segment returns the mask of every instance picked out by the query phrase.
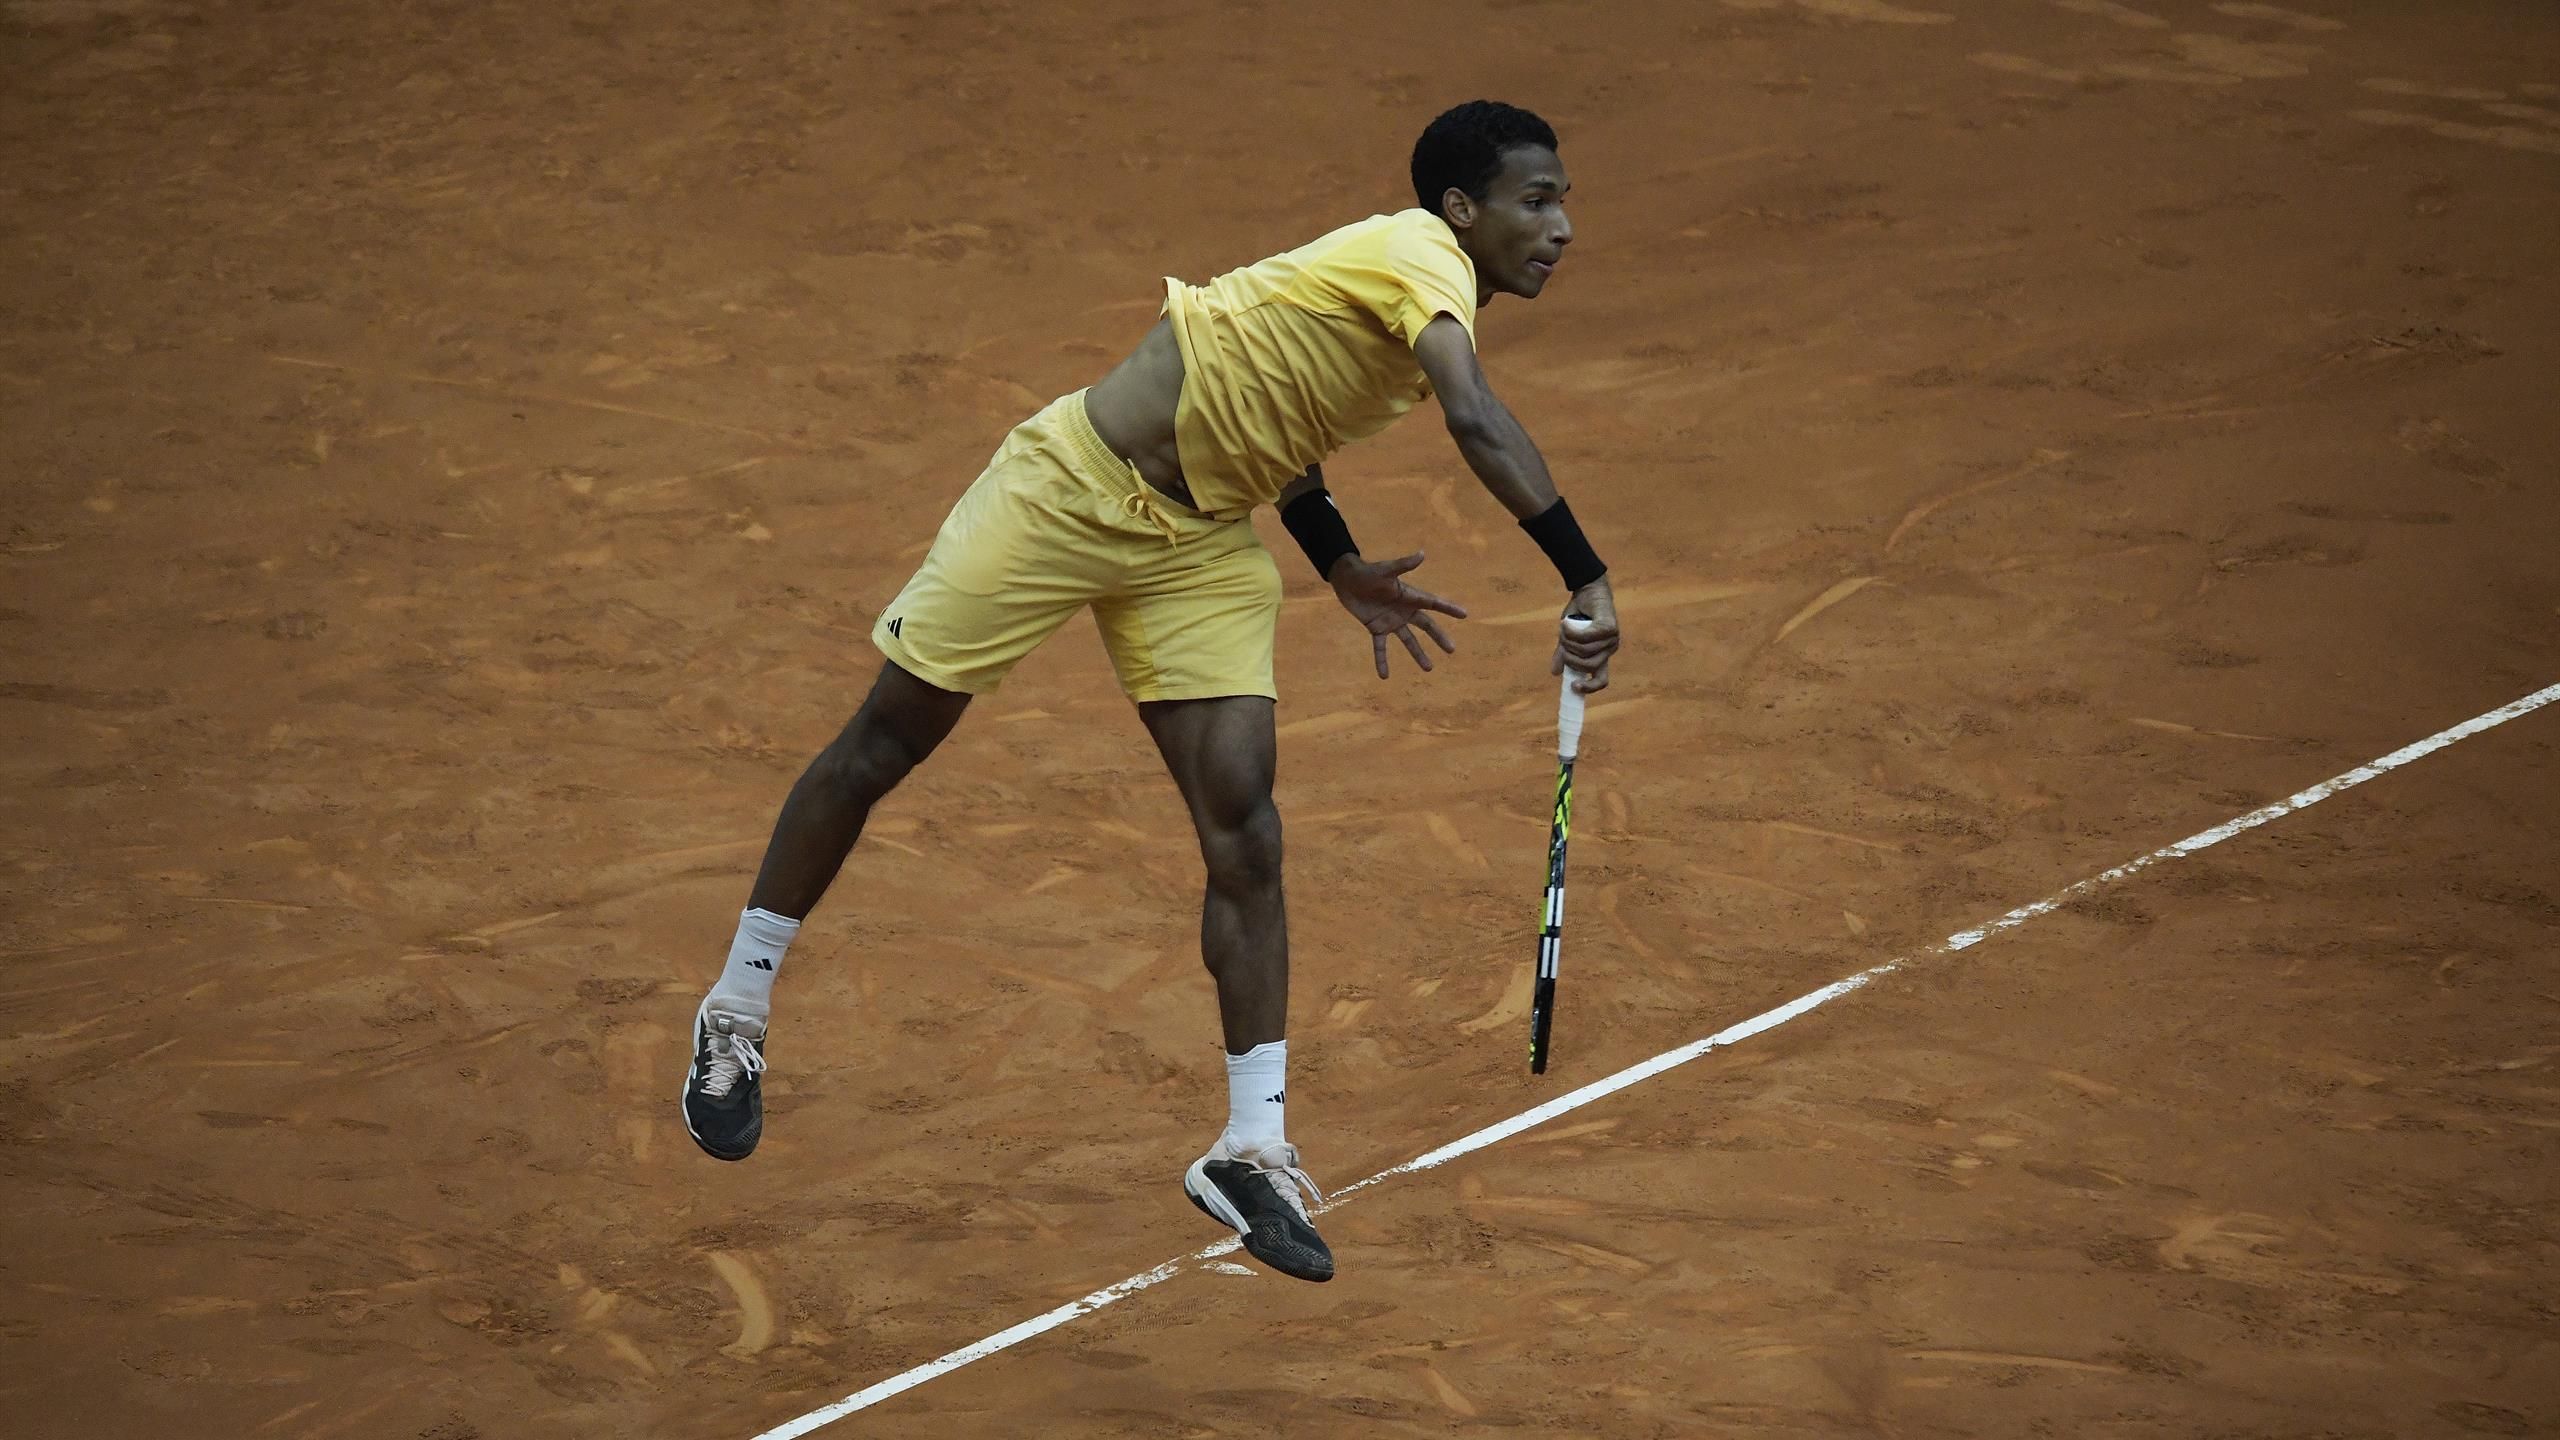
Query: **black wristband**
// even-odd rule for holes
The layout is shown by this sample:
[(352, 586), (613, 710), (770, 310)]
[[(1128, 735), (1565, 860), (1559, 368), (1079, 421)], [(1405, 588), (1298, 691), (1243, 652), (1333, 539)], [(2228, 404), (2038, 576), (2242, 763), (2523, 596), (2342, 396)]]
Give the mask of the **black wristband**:
[(1551, 507), (1520, 524), (1556, 567), (1569, 591), (1578, 591), (1604, 577), (1608, 569), (1591, 547), (1564, 500), (1560, 497)]
[(1297, 496), (1280, 510), (1281, 522), (1299, 544), (1321, 578), (1329, 578), (1332, 567), (1342, 556), (1360, 554), (1345, 522), (1328, 491), (1320, 485)]

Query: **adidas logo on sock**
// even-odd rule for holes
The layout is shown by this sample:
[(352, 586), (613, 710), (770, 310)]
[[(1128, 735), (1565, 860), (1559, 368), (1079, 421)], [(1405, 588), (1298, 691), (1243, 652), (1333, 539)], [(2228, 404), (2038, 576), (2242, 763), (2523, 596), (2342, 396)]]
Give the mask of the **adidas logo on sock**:
[(751, 957), (748, 962), (751, 967), (766, 971), (772, 971), (776, 968), (772, 961), (758, 957)]
[(1285, 1099), (1285, 1091), (1267, 1097), (1264, 1103), (1279, 1104), (1284, 1103)]

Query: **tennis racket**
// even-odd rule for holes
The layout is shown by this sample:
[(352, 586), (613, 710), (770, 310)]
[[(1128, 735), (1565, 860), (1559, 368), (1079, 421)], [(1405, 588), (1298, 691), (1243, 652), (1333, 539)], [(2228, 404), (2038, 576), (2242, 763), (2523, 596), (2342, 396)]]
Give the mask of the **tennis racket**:
[[(1555, 1004), (1563, 915), (1567, 848), (1570, 831), (1574, 769), (1583, 725), (1586, 696), (1575, 688), (1576, 673), (1568, 668), (1562, 680), (1558, 722), (1558, 767), (1554, 795), (1546, 883), (1542, 906), (1531, 1017), (1530, 1068), (1533, 1074), (1543, 1074), (1547, 1066)], [(1587, 616), (1567, 615), (1564, 625), (1569, 634), (1590, 623)]]

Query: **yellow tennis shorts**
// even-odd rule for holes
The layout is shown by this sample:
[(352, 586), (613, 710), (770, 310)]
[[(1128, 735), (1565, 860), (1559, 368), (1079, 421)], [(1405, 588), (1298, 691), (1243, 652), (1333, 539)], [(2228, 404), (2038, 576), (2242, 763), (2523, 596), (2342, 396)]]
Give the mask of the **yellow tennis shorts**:
[(1125, 693), (1139, 702), (1251, 695), (1275, 698), (1272, 650), (1282, 587), (1276, 567), (1243, 512), (1215, 516), (1193, 511), (1156, 491), (1094, 435), (1080, 391), (1060, 399), (1014, 429), (945, 520), (920, 568), (874, 624), (872, 640), (890, 660), (936, 687), (972, 694), (992, 692), (1011, 669), (1083, 607), (1091, 607)]

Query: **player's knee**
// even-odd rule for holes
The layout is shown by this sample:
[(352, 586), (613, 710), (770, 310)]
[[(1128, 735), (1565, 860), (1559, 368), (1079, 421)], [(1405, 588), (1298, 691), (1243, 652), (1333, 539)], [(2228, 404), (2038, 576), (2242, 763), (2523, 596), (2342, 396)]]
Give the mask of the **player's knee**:
[(885, 795), (904, 779), (925, 757), (916, 747), (888, 727), (857, 723), (836, 739), (819, 758), (814, 768), (826, 786), (867, 804)]
[(1277, 808), (1267, 796), (1228, 817), (1223, 817), (1203, 829), (1202, 846), (1211, 885), (1224, 890), (1239, 891), (1279, 886), (1282, 873), (1282, 826)]

